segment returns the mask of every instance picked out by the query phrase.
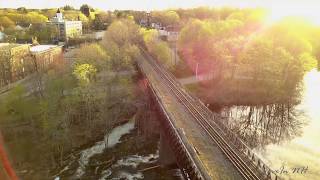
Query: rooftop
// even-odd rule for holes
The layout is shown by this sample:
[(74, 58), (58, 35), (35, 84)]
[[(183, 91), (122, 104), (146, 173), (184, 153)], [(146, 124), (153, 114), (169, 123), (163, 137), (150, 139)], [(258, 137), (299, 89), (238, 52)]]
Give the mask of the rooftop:
[(0, 43), (0, 47), (8, 46), (10, 44), (8, 43)]
[(57, 45), (38, 45), (30, 47), (30, 51), (33, 52), (40, 52), (48, 50), (52, 48), (57, 47)]
[(6, 50), (16, 47), (23, 45), (24, 45), (26, 44), (22, 44), (8, 43), (0, 43), (0, 50)]

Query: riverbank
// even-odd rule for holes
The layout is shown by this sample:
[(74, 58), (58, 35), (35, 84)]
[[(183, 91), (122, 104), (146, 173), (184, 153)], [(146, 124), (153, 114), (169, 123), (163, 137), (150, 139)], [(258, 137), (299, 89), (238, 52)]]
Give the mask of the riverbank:
[[(105, 135), (103, 139), (96, 142), (83, 148), (77, 153), (73, 157), (65, 167), (61, 167), (57, 172), (55, 179), (113, 179), (127, 179), (131, 180), (142, 179), (157, 179), (162, 180), (178, 179), (174, 176), (178, 176), (168, 167), (162, 167), (158, 164), (159, 152), (158, 150), (159, 136), (157, 135), (150, 136), (146, 138), (140, 135), (134, 125), (134, 119), (133, 119), (125, 123), (114, 128), (110, 133)], [(107, 147), (105, 144), (107, 137), (109, 139)]]

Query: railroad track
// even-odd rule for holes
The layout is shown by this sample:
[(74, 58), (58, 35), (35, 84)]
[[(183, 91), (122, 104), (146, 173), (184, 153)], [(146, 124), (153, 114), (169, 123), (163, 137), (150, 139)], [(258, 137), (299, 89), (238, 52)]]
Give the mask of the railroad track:
[[(250, 162), (250, 160), (246, 159), (243, 153), (236, 151), (232, 144), (227, 142), (231, 140), (228, 137), (224, 126), (216, 124), (216, 122), (207, 120), (212, 118), (212, 113), (208, 112), (208, 109), (198, 100), (187, 93), (182, 87), (175, 79), (172, 74), (170, 74), (160, 65), (147, 53), (142, 50), (143, 54), (150, 59), (149, 63), (157, 73), (161, 76), (164, 81), (162, 83), (167, 86), (174, 95), (186, 108), (206, 133), (217, 145), (225, 155), (228, 159), (236, 168), (243, 177), (245, 179), (249, 180), (268, 179), (272, 179), (270, 174), (271, 170), (263, 164), (263, 168), (269, 170), (269, 173), (264, 173), (259, 171), (259, 167), (256, 167), (254, 163)], [(275, 179), (280, 179), (276, 176), (275, 174)], [(263, 163), (259, 159), (259, 163)]]

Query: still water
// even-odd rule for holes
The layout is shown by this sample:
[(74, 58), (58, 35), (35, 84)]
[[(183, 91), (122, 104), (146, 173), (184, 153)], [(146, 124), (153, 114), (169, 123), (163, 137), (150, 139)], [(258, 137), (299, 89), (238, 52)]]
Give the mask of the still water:
[(278, 171), (278, 174), (286, 179), (306, 179), (311, 180), (320, 179), (320, 91), (320, 72), (313, 70), (305, 75), (300, 95), (294, 103), (277, 104), (256, 106), (235, 106), (223, 109), (221, 113), (226, 116), (230, 116), (229, 122), (229, 126), (235, 130), (272, 169)]

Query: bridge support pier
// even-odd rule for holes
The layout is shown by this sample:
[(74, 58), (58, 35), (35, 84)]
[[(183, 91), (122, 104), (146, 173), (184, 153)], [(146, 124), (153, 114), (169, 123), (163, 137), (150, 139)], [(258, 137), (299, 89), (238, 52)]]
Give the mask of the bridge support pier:
[(163, 166), (168, 166), (175, 165), (176, 163), (176, 158), (173, 151), (170, 149), (172, 149), (169, 144), (167, 140), (165, 138), (167, 137), (163, 134), (165, 133), (161, 131), (160, 136), (159, 159), (159, 163)]

